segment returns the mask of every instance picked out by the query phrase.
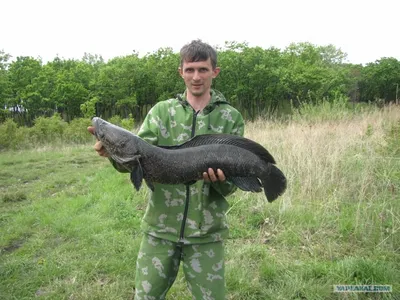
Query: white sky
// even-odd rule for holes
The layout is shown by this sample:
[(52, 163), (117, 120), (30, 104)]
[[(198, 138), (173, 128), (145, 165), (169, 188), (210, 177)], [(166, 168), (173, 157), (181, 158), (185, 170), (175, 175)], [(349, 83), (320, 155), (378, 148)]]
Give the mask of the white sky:
[(348, 61), (352, 63), (368, 63), (384, 57), (394, 57), (400, 60), (400, 0), (394, 0), (272, 0), (243, 0), (239, 1), (203, 0), (198, 1), (188, 0), (96, 0), (0, 0), (0, 49), (14, 57), (23, 56), (41, 57), (46, 62), (56, 57), (81, 59), (85, 52), (100, 55), (106, 60), (111, 58), (131, 54), (134, 49), (141, 55), (154, 51), (162, 47), (172, 47), (176, 52), (186, 43), (198, 38), (213, 45), (223, 46), (225, 41), (248, 42), (250, 47), (257, 46), (268, 48), (273, 46), (283, 50), (292, 42), (308, 42), (320, 46), (332, 44), (348, 54)]

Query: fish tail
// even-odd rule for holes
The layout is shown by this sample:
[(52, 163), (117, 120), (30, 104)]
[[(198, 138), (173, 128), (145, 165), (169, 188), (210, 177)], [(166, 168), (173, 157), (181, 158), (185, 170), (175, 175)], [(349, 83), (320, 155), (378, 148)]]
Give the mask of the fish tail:
[(269, 163), (268, 174), (261, 179), (264, 190), (264, 192), (267, 198), (268, 202), (271, 202), (278, 198), (279, 196), (283, 194), (286, 189), (287, 183), (286, 178), (280, 169), (279, 169), (274, 165)]

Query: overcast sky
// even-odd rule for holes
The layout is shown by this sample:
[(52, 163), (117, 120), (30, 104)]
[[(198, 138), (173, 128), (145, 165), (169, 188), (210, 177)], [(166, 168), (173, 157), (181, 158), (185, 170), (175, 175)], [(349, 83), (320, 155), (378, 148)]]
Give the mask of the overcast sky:
[(0, 49), (14, 57), (23, 56), (41, 57), (46, 62), (56, 57), (81, 59), (85, 52), (100, 55), (106, 60), (111, 58), (131, 54), (134, 49), (141, 55), (154, 51), (162, 47), (172, 47), (174, 51), (179, 51), (180, 47), (194, 39), (199, 38), (213, 45), (223, 46), (225, 41), (247, 42), (251, 46), (286, 48), (290, 43), (307, 42), (320, 46), (332, 44), (348, 54), (348, 61), (352, 63), (368, 63), (384, 57), (394, 57), (400, 60), (400, 0), (272, 0), (243, 0), (239, 1), (203, 0), (199, 1), (187, 0), (96, 0), (2, 0), (0, 4)]

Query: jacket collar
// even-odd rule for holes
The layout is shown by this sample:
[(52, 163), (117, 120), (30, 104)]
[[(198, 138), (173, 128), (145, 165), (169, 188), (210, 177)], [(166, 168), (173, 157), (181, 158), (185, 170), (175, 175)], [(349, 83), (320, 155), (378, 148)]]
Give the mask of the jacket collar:
[[(229, 103), (225, 98), (222, 93), (216, 90), (212, 89), (211, 90), (211, 97), (210, 101), (204, 109), (203, 108), (202, 114), (206, 115), (210, 113), (211, 111), (215, 109), (215, 107), (221, 104), (229, 104)], [(183, 94), (179, 94), (178, 93), (177, 98), (181, 105), (185, 108), (191, 108), (191, 106), (187, 100), (187, 94), (186, 90)]]

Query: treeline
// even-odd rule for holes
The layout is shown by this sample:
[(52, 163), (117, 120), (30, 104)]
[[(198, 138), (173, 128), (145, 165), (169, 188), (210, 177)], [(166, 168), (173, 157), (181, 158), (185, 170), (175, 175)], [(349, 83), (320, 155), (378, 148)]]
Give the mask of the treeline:
[[(52, 61), (43, 64), (41, 60), (30, 57), (19, 57), (11, 61), (11, 55), (0, 50), (0, 123), (11, 118), (20, 125), (32, 125), (37, 117), (49, 117), (56, 113), (62, 116), (63, 120), (68, 122), (79, 117), (90, 117), (96, 115), (107, 119), (113, 116), (130, 117), (140, 121), (151, 107), (159, 101), (164, 100), (184, 91), (184, 84), (177, 71), (179, 64), (179, 54), (174, 52), (169, 48), (161, 48), (157, 51), (141, 57), (136, 53), (127, 56), (117, 57), (105, 62), (101, 56), (86, 53), (81, 60), (63, 59), (57, 57)], [(214, 87), (223, 93), (232, 104), (242, 111), (247, 119), (285, 112), (289, 108), (305, 102), (333, 101), (343, 97), (354, 102), (377, 102), (382, 103), (395, 101), (398, 85), (400, 81), (400, 62), (394, 58), (382, 58), (364, 66), (346, 63), (346, 54), (332, 45), (318, 46), (308, 43), (293, 44), (282, 50), (275, 48), (250, 47), (245, 43), (229, 42), (219, 49), (219, 66), (223, 69), (214, 83)]]

